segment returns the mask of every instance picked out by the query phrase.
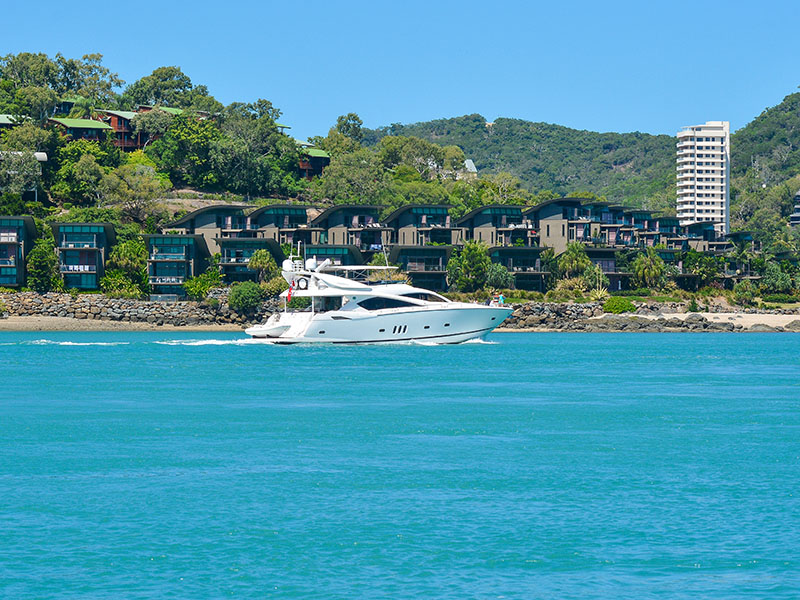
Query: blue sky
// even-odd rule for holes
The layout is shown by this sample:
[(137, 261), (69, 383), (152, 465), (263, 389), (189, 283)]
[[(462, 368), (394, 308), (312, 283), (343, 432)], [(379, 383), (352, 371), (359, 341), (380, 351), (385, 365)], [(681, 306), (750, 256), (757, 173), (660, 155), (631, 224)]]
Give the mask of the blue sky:
[(88, 9), (44, 0), (32, 5), (18, 2), (3, 8), (3, 21), (19, 25), (1, 28), (0, 54), (28, 51), (76, 57), (89, 52), (102, 52), (105, 64), (130, 83), (163, 65), (179, 65), (195, 84), (205, 84), (222, 103), (268, 98), (285, 113), (282, 119), (299, 139), (326, 132), (338, 115), (357, 111), (368, 127), (478, 113), (490, 120), (500, 116), (555, 123), (581, 129), (674, 134), (681, 126), (712, 120), (729, 120), (735, 130), (797, 89), (800, 79), (796, 2), (706, 2), (453, 2), (307, 1), (303, 3), (261, 1), (128, 4), (123, 8)]

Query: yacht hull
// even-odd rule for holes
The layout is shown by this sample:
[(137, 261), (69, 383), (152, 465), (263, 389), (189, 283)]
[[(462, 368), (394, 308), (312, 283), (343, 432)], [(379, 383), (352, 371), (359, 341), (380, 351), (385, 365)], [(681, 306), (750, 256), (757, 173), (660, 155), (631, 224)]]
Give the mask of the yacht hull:
[[(283, 313), (279, 321), (281, 325), (292, 324), (283, 334), (270, 338), (277, 343), (326, 343), (349, 344), (401, 343), (454, 344), (484, 337), (503, 322), (512, 312), (509, 308), (457, 303), (449, 303), (436, 306), (422, 306), (411, 309), (390, 309), (375, 311), (333, 311), (314, 315), (310, 313)], [(246, 333), (254, 337), (267, 337), (266, 331), (274, 331), (276, 324), (271, 318), (271, 323), (246, 329)]]

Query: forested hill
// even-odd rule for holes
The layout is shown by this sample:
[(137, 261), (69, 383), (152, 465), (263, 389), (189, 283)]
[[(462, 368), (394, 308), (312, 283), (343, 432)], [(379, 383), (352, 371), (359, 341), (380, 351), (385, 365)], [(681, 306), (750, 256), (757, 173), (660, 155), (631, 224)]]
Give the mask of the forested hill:
[(741, 176), (752, 167), (758, 172), (759, 178), (770, 186), (800, 173), (800, 93), (794, 93), (785, 97), (781, 103), (774, 107), (768, 108), (746, 126), (733, 134), (731, 147), (733, 172), (734, 176)]
[(490, 124), (480, 115), (474, 114), (465, 116), (406, 125), (395, 124), (389, 127), (365, 131), (364, 142), (372, 145), (385, 135), (400, 135), (420, 137), (442, 145), (457, 145), (474, 161), (479, 172), (492, 173), (507, 171), (518, 177), (532, 190), (550, 190), (562, 194), (587, 190), (607, 196), (609, 200), (631, 204), (660, 193), (675, 185), (675, 137), (640, 133), (600, 133), (517, 119), (499, 118)]

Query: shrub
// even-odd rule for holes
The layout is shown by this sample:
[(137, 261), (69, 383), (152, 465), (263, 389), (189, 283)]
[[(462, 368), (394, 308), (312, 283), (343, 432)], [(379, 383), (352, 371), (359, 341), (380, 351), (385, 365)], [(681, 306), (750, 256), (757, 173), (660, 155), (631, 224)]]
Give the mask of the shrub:
[(228, 302), (229, 307), (237, 312), (244, 313), (251, 312), (257, 308), (262, 302), (264, 292), (260, 286), (253, 282), (248, 281), (234, 284), (229, 293)]
[(734, 285), (733, 292), (733, 301), (737, 304), (743, 306), (750, 306), (754, 303), (756, 290), (750, 281), (744, 280)]
[(647, 297), (653, 294), (649, 288), (638, 288), (631, 290), (621, 290), (615, 291), (610, 294), (613, 296), (626, 296)]
[(628, 298), (617, 296), (611, 296), (603, 305), (604, 312), (618, 314), (625, 312), (633, 312), (637, 309), (632, 302)]
[(36, 241), (33, 249), (28, 256), (27, 261), (27, 274), (29, 286), (39, 293), (45, 293), (53, 290), (57, 290), (61, 281), (60, 275), (58, 269), (58, 260), (56, 256), (53, 242), (48, 239), (41, 238)]
[(687, 307), (687, 311), (690, 312), (699, 312), (700, 310), (699, 306), (695, 298), (692, 298), (689, 303)]
[[(100, 288), (105, 295), (110, 298), (133, 299), (142, 299), (146, 297), (139, 286), (132, 282), (122, 270), (116, 269), (107, 273), (99, 282)], [(77, 294), (72, 297), (77, 297)]]
[(609, 298), (609, 294), (606, 288), (600, 287), (602, 288), (596, 288), (591, 290), (588, 295), (590, 300), (594, 302), (601, 302), (606, 300)]
[(795, 303), (799, 301), (798, 298), (790, 294), (775, 293), (777, 294), (768, 294), (763, 296), (762, 299), (764, 302), (775, 303)]
[(260, 284), (265, 297), (273, 297), (277, 296), (289, 287), (284, 277), (278, 276)]
[(576, 291), (581, 292), (585, 291), (587, 288), (586, 284), (583, 278), (579, 277), (574, 277), (560, 280), (555, 287), (555, 291), (560, 292), (572, 292)]
[(7, 312), (7, 307), (3, 301), (1, 299), (0, 302), (0, 315), (2, 315)]
[(15, 293), (18, 291), (17, 290), (12, 288), (0, 287), (0, 293)]
[(185, 291), (190, 299), (198, 301), (203, 300), (211, 289), (222, 285), (221, 275), (215, 266), (212, 266), (204, 273), (195, 277), (190, 278), (185, 281), (183, 285)]

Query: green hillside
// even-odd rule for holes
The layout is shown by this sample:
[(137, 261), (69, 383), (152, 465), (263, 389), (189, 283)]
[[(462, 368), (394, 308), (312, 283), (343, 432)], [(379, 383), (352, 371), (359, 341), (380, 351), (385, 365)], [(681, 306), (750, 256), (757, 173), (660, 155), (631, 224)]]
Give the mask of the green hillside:
[(767, 109), (747, 125), (733, 134), (731, 147), (733, 172), (734, 176), (744, 175), (748, 169), (755, 168), (764, 182), (770, 185), (780, 182), (800, 173), (800, 93), (795, 93), (785, 97), (781, 103), (774, 107)]
[(509, 172), (520, 178), (528, 188), (536, 191), (551, 190), (560, 194), (588, 190), (624, 204), (638, 204), (643, 200), (673, 187), (675, 179), (675, 137), (640, 133), (600, 133), (574, 129), (552, 124), (531, 122), (518, 119), (499, 118), (488, 124), (483, 116), (475, 114), (459, 117), (405, 125), (396, 124), (382, 129), (365, 131), (366, 144), (375, 144), (383, 135), (400, 135), (420, 137), (442, 145), (457, 145), (472, 159), (480, 173)]

